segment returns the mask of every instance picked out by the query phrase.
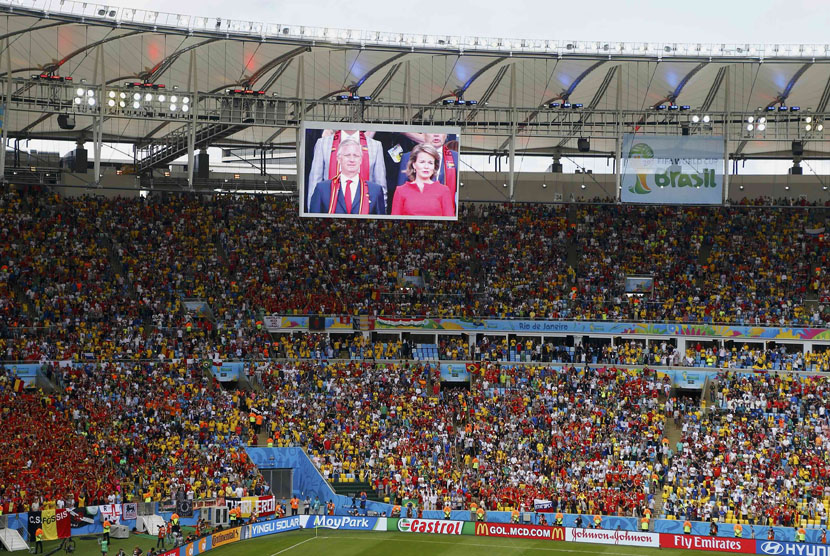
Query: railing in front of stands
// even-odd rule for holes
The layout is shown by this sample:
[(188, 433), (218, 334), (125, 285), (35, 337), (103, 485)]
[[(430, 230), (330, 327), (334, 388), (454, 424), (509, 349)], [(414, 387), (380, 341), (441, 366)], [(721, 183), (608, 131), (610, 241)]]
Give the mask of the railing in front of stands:
[[(543, 315), (510, 316), (462, 314), (458, 315), (449, 313), (443, 314), (358, 314), (354, 315), (334, 313), (330, 314), (289, 312), (272, 314), (286, 317), (301, 318), (321, 317), (356, 322), (362, 318), (391, 320), (458, 319), (470, 321), (500, 320), (505, 321), (517, 321), (524, 320), (533, 321), (572, 322), (605, 322), (625, 324), (647, 324), (725, 326), (778, 327), (830, 327), (830, 322), (817, 322), (810, 319), (801, 319), (793, 321), (770, 322), (760, 318), (738, 318), (722, 320), (708, 317), (700, 319), (685, 318), (665, 319), (642, 319), (634, 320), (630, 318), (598, 315), (590, 318), (580, 315), (554, 317)], [(32, 326), (9, 326), (5, 328), (11, 332), (21, 334), (64, 329), (64, 325), (34, 325)], [(598, 302), (584, 299), (584, 303), (606, 305), (614, 307), (627, 307), (627, 304), (618, 304), (611, 301)], [(638, 306), (663, 306), (663, 302), (655, 301), (643, 301)], [(426, 294), (427, 297), (457, 297), (451, 294)], [(258, 318), (261, 312), (251, 312), (246, 317), (252, 319)], [(820, 302), (814, 299), (803, 299), (799, 302)], [(401, 293), (383, 293), (380, 295), (408, 295)], [(473, 296), (480, 296), (485, 294), (474, 293)], [(176, 328), (166, 327), (167, 330), (176, 330)]]

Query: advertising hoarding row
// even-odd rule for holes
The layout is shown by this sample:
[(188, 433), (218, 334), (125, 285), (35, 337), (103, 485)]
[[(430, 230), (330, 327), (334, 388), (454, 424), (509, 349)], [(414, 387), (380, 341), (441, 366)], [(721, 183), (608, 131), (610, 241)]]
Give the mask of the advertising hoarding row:
[(441, 535), (469, 535), (504, 538), (511, 538), (655, 548), (667, 548), (775, 556), (830, 556), (830, 549), (827, 545), (735, 538), (644, 532), (604, 529), (559, 527), (514, 523), (492, 523), (451, 520), (402, 518), (336, 516), (309, 516), (303, 515), (257, 523), (216, 533), (177, 549), (168, 551), (165, 556), (195, 556), (213, 548), (248, 539), (300, 529), (317, 527), (341, 530), (385, 531)]

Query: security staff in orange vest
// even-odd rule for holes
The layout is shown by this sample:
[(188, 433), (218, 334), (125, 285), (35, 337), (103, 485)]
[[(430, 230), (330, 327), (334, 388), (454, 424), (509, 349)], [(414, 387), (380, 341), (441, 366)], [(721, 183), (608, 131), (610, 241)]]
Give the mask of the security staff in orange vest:
[(156, 547), (165, 548), (166, 526), (162, 525), (158, 528), (158, 532), (157, 536), (158, 538)]
[(688, 535), (691, 534), (692, 525), (690, 521), (688, 519), (684, 522), (683, 526), (684, 534)]
[(298, 515), (299, 501), (295, 494), (290, 500), (291, 511), (291, 515), (294, 516)]
[(555, 516), (555, 525), (560, 526), (562, 526), (564, 517), (563, 513), (560, 511), (558, 511)]
[(483, 507), (479, 506), (476, 511), (476, 518), (478, 522), (484, 522), (485, 520), (485, 511)]
[(600, 514), (595, 514), (593, 520), (593, 527), (596, 529), (602, 528), (601, 527), (602, 518)]
[(650, 524), (649, 525), (649, 520), (647, 517), (643, 516), (640, 521), (641, 531), (644, 532), (648, 532)]
[(36, 544), (36, 548), (34, 553), (43, 553), (43, 548), (42, 541), (43, 543), (44, 532), (42, 528), (38, 528), (35, 534)]
[(447, 520), (451, 519), (451, 508), (449, 505), (445, 505), (443, 510), (444, 512), (445, 519)]
[[(328, 516), (333, 516), (335, 512), (335, 504), (330, 500), (327, 504)], [(398, 512), (400, 512), (400, 508), (398, 506)]]
[(108, 541), (110, 540), (109, 533), (110, 535), (111, 523), (107, 520), (105, 520), (103, 524), (103, 531), (104, 539)]
[(514, 508), (511, 512), (511, 522), (514, 523), (519, 523), (519, 517), (520, 519), (519, 511), (515, 509)]
[(734, 537), (737, 538), (742, 538), (743, 530), (742, 525), (739, 523), (734, 525)]

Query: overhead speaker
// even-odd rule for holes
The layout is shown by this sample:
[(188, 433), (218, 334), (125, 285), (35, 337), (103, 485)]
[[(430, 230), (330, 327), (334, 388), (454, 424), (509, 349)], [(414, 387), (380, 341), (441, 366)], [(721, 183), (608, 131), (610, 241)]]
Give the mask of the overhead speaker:
[(791, 172), (791, 175), (803, 175), (803, 169), (800, 165), (796, 164), (791, 168), (790, 174)]
[(72, 171), (78, 173), (86, 173), (88, 168), (88, 152), (85, 148), (78, 147), (74, 152), (74, 162), (72, 166)]
[(551, 172), (560, 174), (563, 173), (563, 167), (562, 163), (558, 162), (554, 162), (551, 167)]
[(57, 121), (60, 129), (71, 130), (75, 128), (75, 119), (74, 115), (60, 114), (57, 117)]
[(583, 138), (579, 138), (577, 144), (579, 153), (580, 152), (589, 152), (590, 150), (590, 143), (589, 139)]
[(791, 150), (792, 148), (792, 155), (795, 156), (802, 156), (804, 151), (803, 150), (803, 142), (799, 140), (795, 140), (797, 141), (792, 141)]

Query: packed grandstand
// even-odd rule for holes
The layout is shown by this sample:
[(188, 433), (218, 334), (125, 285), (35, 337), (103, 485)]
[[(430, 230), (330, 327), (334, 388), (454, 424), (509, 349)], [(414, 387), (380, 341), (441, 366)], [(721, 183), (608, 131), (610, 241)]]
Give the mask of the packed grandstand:
[[(570, 349), (550, 343), (483, 338), (478, 345), (449, 334), (441, 338), (439, 360), (478, 361), (470, 389), (442, 389), (436, 366), (410, 357), (402, 341), (373, 342), (362, 335), (272, 334), (262, 328), (262, 314), (322, 312), (370, 315), (555, 318), (582, 320), (638, 319), (676, 322), (827, 327), (830, 322), (830, 284), (825, 251), (799, 237), (807, 211), (801, 207), (635, 208), (610, 204), (582, 205), (573, 223), (561, 207), (496, 205), (472, 208), (452, 225), (419, 223), (402, 227), (335, 222), (308, 227), (290, 202), (233, 197), (141, 199), (62, 197), (45, 191), (3, 192), (4, 360), (37, 363), (57, 387), (53, 392), (14, 391), (12, 372), (4, 376), (3, 512), (150, 498), (157, 502), (183, 491), (197, 498), (213, 498), (230, 488), (258, 494), (269, 489), (244, 453), (246, 444), (306, 447), (326, 479), (351, 478), (370, 484), (376, 499), (417, 501), (427, 509), (484, 507), (492, 509), (532, 508), (534, 499), (551, 499), (562, 512), (635, 516), (650, 511), (708, 521), (712, 516), (743, 515), (753, 522), (789, 525), (802, 515), (811, 521), (823, 519), (828, 495), (826, 377), (733, 374), (730, 369), (830, 371), (830, 350), (825, 344), (812, 351), (691, 344), (683, 354), (673, 344), (636, 342)], [(658, 369), (670, 366), (723, 368), (703, 399), (677, 399)], [(636, 262), (659, 276), (654, 300), (639, 307), (613, 288), (618, 273)], [(401, 301), (384, 297), (397, 284), (389, 263), (417, 250), (424, 255), (411, 263), (430, 277), (430, 292), (412, 290)], [(255, 389), (228, 389), (204, 372), (203, 364), (217, 359), (267, 363), (248, 367)], [(741, 218), (768, 222), (772, 237), (794, 238), (789, 242), (750, 240), (753, 247), (721, 240)], [(189, 313), (182, 299), (204, 298), (212, 309), (211, 316)], [(623, 221), (637, 242), (624, 242), (600, 221)], [(305, 247), (333, 236), (343, 239), (309, 259)], [(542, 234), (552, 245), (540, 253), (517, 238)], [(583, 254), (576, 269), (567, 265), (567, 245), (576, 243)], [(670, 443), (663, 429), (672, 418), (683, 433)], [(681, 258), (672, 251), (697, 239), (699, 247)], [(528, 365), (510, 364), (514, 352), (525, 352)], [(372, 236), (376, 248), (346, 248)], [(736, 269), (753, 267), (763, 274), (749, 278)], [(253, 410), (262, 420), (248, 421)]]
[[(32, 544), (42, 541), (44, 512), (72, 511), (72, 525), (49, 541), (76, 533), (110, 535), (110, 518), (134, 524), (158, 512), (176, 528), (181, 511), (195, 541), (217, 530), (214, 547), (233, 537), (245, 499), (248, 525), (288, 514), (446, 520), (461, 533), (465, 521), (533, 526), (622, 531), (825, 543), (830, 499), (830, 296), (829, 196), (825, 193), (771, 195), (766, 183), (742, 196), (724, 187), (716, 203), (632, 203), (599, 187), (583, 198), (575, 181), (569, 196), (516, 203), (512, 168), (508, 198), (494, 200), (460, 192), (458, 137), (429, 150), (403, 131), (381, 151), (382, 129), (321, 128), (311, 139), (332, 144), (307, 161), (331, 172), (311, 185), (324, 218), (306, 218), (307, 184), (258, 191), (247, 177), (194, 179), (194, 155), (211, 141), (229, 150), (257, 145), (248, 127), (291, 129), (290, 150), (301, 157), (306, 112), (372, 100), (351, 86), (348, 98), (296, 104), (293, 120), (258, 114), (247, 101), (258, 78), (274, 71), (274, 85), (303, 48), (281, 53), (233, 91), (237, 104), (220, 98), (222, 78), (204, 87), (204, 105), (195, 96), (191, 143), (161, 163), (112, 164), (92, 182), (72, 183), (84, 171), (26, 168), (19, 163), (21, 138), (59, 138), (31, 115), (49, 104), (28, 96), (48, 83), (71, 97), (55, 109), (85, 119), (101, 134), (107, 119), (125, 118), (128, 100), (159, 102), (158, 75), (213, 39), (164, 54), (126, 93), (113, 81), (77, 88), (53, 67), (29, 79), (20, 78), (6, 109), (26, 114), (2, 131), (16, 137), (16, 151), (4, 157), (0, 210), (0, 530), (19, 529)], [(443, 204), (453, 181), (454, 205), (422, 218), (368, 218), (386, 196), (427, 191), (417, 178), (424, 151)], [(141, 109), (119, 135), (108, 128), (108, 141), (184, 145), (160, 134), (173, 116)], [(460, 130), (494, 141), (473, 119), (497, 116), (462, 99), (469, 84), (418, 108), (419, 124), (458, 124), (423, 115), (433, 108), (470, 110)], [(371, 142), (404, 173), (380, 187), (368, 178)], [(543, 140), (574, 141), (592, 129), (587, 117), (567, 130), (546, 119)], [(349, 141), (360, 165), (352, 214), (350, 183), (337, 201)], [(5, 30), (41, 39), (29, 18), (49, 18), (28, 5)], [(95, 17), (115, 18), (129, 28), (126, 12), (108, 9), (70, 24), (101, 31)], [(733, 145), (753, 142), (722, 120), (720, 130)], [(81, 52), (131, 35), (82, 40)], [(172, 163), (187, 154), (190, 176), (176, 178)], [(219, 20), (203, 33), (247, 33)], [(399, 119), (362, 113), (359, 117), (379, 126)], [(99, 93), (113, 112), (89, 114)], [(762, 111), (773, 119), (787, 99), (781, 97)], [(296, 475), (286, 486), (275, 472), (291, 467)], [(531, 122), (540, 112), (536, 105), (521, 107)], [(555, 158), (588, 150), (554, 148)], [(136, 173), (135, 188), (117, 180)], [(568, 539), (591, 542), (584, 530)], [(507, 66), (487, 89), (498, 89)], [(724, 548), (711, 538), (698, 547)], [(482, 75), (503, 62), (479, 67)]]

